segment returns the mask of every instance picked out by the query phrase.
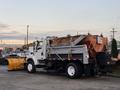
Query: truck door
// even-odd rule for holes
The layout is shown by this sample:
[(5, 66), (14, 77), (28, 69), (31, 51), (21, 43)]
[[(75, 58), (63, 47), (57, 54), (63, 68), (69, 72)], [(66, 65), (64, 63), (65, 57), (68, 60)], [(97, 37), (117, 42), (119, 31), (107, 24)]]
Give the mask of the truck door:
[(35, 51), (35, 58), (38, 60), (44, 60), (44, 51), (43, 53), (44, 49), (43, 46), (43, 42), (42, 41), (38, 41), (36, 42)]

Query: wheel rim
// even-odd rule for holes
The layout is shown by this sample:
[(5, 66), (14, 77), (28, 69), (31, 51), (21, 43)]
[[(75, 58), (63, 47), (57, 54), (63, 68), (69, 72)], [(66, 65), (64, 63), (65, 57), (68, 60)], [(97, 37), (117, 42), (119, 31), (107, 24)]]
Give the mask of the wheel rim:
[(73, 66), (69, 66), (67, 71), (68, 71), (69, 76), (74, 76), (75, 74), (75, 68)]
[(32, 64), (28, 64), (28, 71), (32, 71), (32, 67), (33, 68)]

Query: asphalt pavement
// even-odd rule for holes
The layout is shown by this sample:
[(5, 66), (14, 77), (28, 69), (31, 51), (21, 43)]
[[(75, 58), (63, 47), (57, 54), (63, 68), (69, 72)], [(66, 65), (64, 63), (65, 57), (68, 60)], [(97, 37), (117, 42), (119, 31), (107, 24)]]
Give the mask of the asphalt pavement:
[(30, 74), (24, 71), (7, 71), (7, 67), (5, 66), (0, 66), (0, 90), (120, 90), (120, 78), (108, 77), (104, 76), (100, 77), (96, 77), (88, 78), (83, 77), (79, 79), (70, 79), (65, 76), (65, 75), (52, 72), (50, 73), (48, 73), (44, 71), (38, 71), (38, 72), (34, 74)]

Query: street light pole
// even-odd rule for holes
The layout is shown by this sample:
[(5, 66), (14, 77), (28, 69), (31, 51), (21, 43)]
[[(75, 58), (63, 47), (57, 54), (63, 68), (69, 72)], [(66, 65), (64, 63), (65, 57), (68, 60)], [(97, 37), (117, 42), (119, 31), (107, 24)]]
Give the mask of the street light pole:
[(28, 47), (29, 39), (29, 25), (27, 25), (27, 39), (26, 37), (27, 41), (27, 45)]

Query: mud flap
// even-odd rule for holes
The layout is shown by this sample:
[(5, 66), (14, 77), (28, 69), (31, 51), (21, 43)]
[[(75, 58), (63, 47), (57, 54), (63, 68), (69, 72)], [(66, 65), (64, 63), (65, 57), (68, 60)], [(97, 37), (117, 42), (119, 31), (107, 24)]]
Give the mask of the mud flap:
[(108, 54), (107, 54), (103, 52), (99, 53), (98, 53), (96, 57), (97, 61), (97, 66), (98, 64), (99, 71), (101, 74), (105, 74), (110, 71), (109, 58)]
[(90, 76), (90, 68), (89, 64), (84, 64), (84, 72), (85, 76)]

